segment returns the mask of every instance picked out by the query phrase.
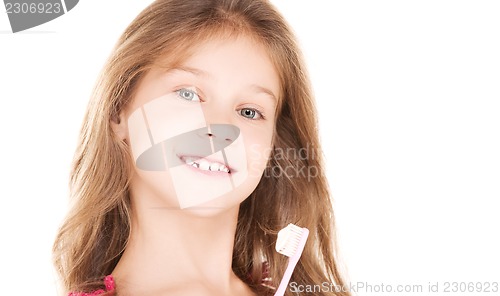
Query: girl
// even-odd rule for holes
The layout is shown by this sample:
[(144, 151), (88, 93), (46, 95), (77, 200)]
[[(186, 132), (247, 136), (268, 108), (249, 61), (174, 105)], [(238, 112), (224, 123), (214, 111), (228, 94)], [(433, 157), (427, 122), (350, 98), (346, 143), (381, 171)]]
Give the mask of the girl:
[[(291, 280), (295, 288), (307, 285), (336, 284), (337, 289), (322, 289), (314, 295), (348, 295), (335, 260), (335, 236), (331, 201), (323, 171), (314, 103), (302, 59), (291, 31), (285, 21), (266, 0), (158, 0), (145, 9), (124, 32), (104, 68), (86, 114), (71, 176), (72, 207), (54, 243), (54, 260), (65, 289), (75, 295), (273, 295), (285, 271), (288, 258), (275, 251), (277, 232), (290, 223), (310, 229), (309, 239)], [(289, 288), (285, 295), (307, 294)]]

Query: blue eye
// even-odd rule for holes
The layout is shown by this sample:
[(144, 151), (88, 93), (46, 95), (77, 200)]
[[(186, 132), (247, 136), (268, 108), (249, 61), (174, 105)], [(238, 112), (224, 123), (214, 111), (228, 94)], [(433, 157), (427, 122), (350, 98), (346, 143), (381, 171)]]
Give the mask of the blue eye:
[(241, 115), (246, 118), (254, 120), (262, 119), (263, 117), (262, 113), (257, 110), (250, 108), (244, 108), (240, 110), (239, 111), (240, 115)]
[(201, 101), (197, 93), (193, 90), (185, 88), (183, 88), (176, 91), (176, 92), (179, 96), (181, 98), (188, 101)]

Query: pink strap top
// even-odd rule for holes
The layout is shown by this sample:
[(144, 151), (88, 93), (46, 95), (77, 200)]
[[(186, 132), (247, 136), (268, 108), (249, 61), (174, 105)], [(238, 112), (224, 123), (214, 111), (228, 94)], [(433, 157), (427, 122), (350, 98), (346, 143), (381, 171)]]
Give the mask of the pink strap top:
[(111, 276), (113, 275), (109, 275), (104, 278), (104, 282), (105, 288), (107, 290), (100, 289), (90, 293), (80, 292), (71, 292), (67, 295), (69, 296), (95, 296), (100, 295), (104, 293), (113, 292), (115, 291), (115, 285), (114, 278)]

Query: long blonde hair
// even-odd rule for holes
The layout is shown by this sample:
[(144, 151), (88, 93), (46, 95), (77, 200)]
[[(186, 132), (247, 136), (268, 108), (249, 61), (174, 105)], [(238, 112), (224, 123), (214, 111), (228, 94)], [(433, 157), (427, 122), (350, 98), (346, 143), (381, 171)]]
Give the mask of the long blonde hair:
[[(129, 147), (113, 133), (111, 122), (118, 120), (118, 115), (132, 98), (138, 82), (161, 58), (171, 63), (181, 62), (199, 44), (211, 38), (242, 34), (253, 38), (265, 46), (280, 76), (282, 94), (277, 109), (273, 153), (263, 177), (255, 190), (240, 206), (233, 257), (233, 271), (259, 295), (272, 295), (274, 291), (262, 285), (264, 261), (269, 268), (270, 285), (277, 287), (286, 267), (287, 258), (274, 250), (277, 231), (291, 222), (310, 229), (310, 237), (292, 279), (296, 284), (319, 285), (325, 282), (334, 283), (339, 287), (345, 286), (336, 262), (336, 241), (332, 203), (324, 173), (318, 133), (315, 105), (305, 67), (294, 36), (282, 16), (266, 0), (157, 0), (144, 10), (129, 26), (121, 36), (102, 72), (93, 93), (84, 121), (71, 173), (70, 185), (73, 204), (57, 236), (54, 246), (54, 263), (66, 291), (89, 291), (101, 288), (102, 278), (112, 272), (126, 246), (130, 231), (131, 210), (128, 187), (131, 170)], [(349, 292), (317, 291), (314, 295), (350, 295)], [(308, 173), (285, 174), (286, 168), (295, 168), (296, 172), (305, 167)], [(312, 167), (316, 176), (310, 175)], [(285, 295), (293, 294), (288, 290)]]

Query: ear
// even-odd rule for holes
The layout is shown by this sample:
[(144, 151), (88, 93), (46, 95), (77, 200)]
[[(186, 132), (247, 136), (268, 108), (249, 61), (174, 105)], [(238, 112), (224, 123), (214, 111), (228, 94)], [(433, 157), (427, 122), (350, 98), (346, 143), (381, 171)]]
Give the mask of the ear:
[(111, 126), (116, 136), (122, 141), (127, 139), (128, 135), (128, 130), (127, 121), (125, 117), (124, 112), (119, 112), (121, 113), (117, 116), (113, 116), (111, 119)]

